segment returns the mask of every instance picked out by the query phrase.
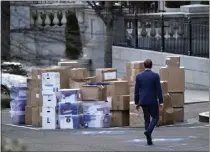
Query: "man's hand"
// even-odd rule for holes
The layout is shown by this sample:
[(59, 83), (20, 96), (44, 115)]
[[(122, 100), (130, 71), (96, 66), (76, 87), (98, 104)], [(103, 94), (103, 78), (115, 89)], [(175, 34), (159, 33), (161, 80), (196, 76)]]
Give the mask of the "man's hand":
[(161, 104), (159, 104), (159, 109), (162, 110), (163, 110), (163, 103)]
[(140, 105), (136, 105), (136, 110), (139, 111), (140, 107)]

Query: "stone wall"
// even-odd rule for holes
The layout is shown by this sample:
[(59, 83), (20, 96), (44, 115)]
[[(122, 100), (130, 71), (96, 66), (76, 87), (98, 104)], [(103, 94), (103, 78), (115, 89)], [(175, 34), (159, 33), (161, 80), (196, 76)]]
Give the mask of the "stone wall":
[[(113, 67), (117, 68), (118, 72), (118, 77), (121, 77), (125, 75), (125, 70), (126, 70), (125, 66), (127, 62), (137, 60), (144, 60), (150, 58), (153, 62), (153, 70), (158, 73), (159, 73), (160, 66), (161, 67), (165, 65), (165, 60), (166, 56), (172, 55), (176, 55), (174, 54), (164, 53), (160, 52), (145, 50), (122, 47), (113, 46)], [(185, 78), (186, 84), (185, 84), (187, 89), (196, 89), (205, 90), (209, 89), (209, 60), (205, 58), (203, 58), (188, 56), (181, 55), (181, 66), (185, 66)]]

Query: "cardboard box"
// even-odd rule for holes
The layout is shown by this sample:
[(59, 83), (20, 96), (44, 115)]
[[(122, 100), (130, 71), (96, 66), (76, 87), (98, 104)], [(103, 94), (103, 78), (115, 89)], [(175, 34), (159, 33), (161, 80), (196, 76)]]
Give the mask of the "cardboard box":
[(40, 90), (41, 92), (40, 88), (33, 88), (31, 91), (31, 97), (30, 95), (31, 99), (30, 101), (31, 101), (30, 105), (33, 107), (37, 107), (41, 104), (43, 103), (41, 103), (42, 97), (41, 93)]
[(161, 67), (160, 70), (160, 77), (161, 81), (167, 81), (168, 83), (168, 92), (184, 92), (185, 88), (185, 71), (184, 67), (176, 68), (178, 67)]
[(159, 120), (158, 125), (167, 125), (174, 124), (174, 112), (173, 108), (164, 108), (161, 110), (159, 110)]
[(74, 68), (70, 70), (70, 77), (75, 80), (82, 80), (87, 78), (88, 76), (88, 70), (85, 68)]
[(111, 126), (115, 127), (128, 126), (129, 126), (129, 111), (112, 111), (111, 114), (112, 112)]
[(144, 127), (144, 117), (142, 108), (140, 107), (139, 111), (136, 110), (136, 105), (134, 104), (130, 104), (130, 108), (129, 121), (129, 126), (132, 127)]
[(80, 90), (81, 90), (81, 94), (82, 100), (106, 100), (105, 93), (105, 87), (97, 85), (84, 85), (86, 86), (82, 86)]
[[(56, 107), (58, 102), (58, 98), (56, 94), (55, 93), (51, 93), (53, 94), (46, 92), (48, 91), (43, 91), (42, 94), (42, 106), (47, 107)], [(40, 107), (40, 104), (39, 105)]]
[(29, 106), (31, 105), (31, 90), (28, 89), (26, 93), (27, 93), (26, 105)]
[(78, 88), (77, 89), (82, 87), (83, 85), (87, 85), (87, 83), (89, 83), (94, 80), (93, 79), (92, 77), (88, 77), (87, 79), (79, 80), (74, 80), (70, 78), (69, 80), (69, 84), (70, 88), (74, 89)]
[(56, 129), (58, 127), (58, 123), (57, 121), (58, 119), (56, 115), (56, 108), (54, 107), (42, 107), (42, 128), (45, 129)]
[(166, 57), (166, 65), (169, 67), (180, 67), (180, 56), (170, 56)]
[(46, 73), (42, 73), (42, 90), (47, 90), (52, 92), (50, 93), (58, 92), (58, 91), (60, 88), (60, 73), (58, 72), (44, 72)]
[(102, 82), (106, 81), (117, 80), (117, 69), (113, 68), (105, 68), (101, 69), (96, 69), (96, 82)]
[(63, 67), (55, 66), (55, 67), (40, 69), (32, 69), (32, 79), (40, 80), (40, 86), (41, 84), (41, 79), (42, 73), (49, 72), (59, 72), (60, 74), (60, 88), (63, 89), (69, 88), (69, 83), (70, 69), (73, 69), (70, 67)]
[(39, 82), (37, 79), (27, 78), (27, 89), (30, 90), (34, 88), (37, 88), (41, 87), (40, 84), (41, 79)]
[(182, 93), (169, 93), (171, 98), (172, 106), (173, 107), (183, 107), (184, 105), (184, 92), (180, 92)]
[(64, 103), (68, 103), (77, 102), (81, 100), (81, 98), (80, 89), (61, 89), (60, 88), (59, 93), (60, 98), (57, 99), (61, 101), (60, 102)]
[(42, 126), (42, 107), (39, 107), (39, 124), (41, 128)]
[(163, 94), (163, 106), (167, 109), (168, 108), (172, 108), (173, 107), (172, 104), (171, 98), (169, 94), (165, 94), (164, 96)]
[(121, 96), (117, 96), (116, 98), (113, 98), (112, 103), (112, 110), (129, 110), (130, 103), (129, 105), (130, 101), (130, 96), (128, 95), (119, 95)]
[(107, 85), (107, 97), (111, 96), (112, 97), (119, 95), (129, 95), (129, 93), (128, 82), (126, 81), (121, 80), (123, 81), (111, 81), (107, 82), (111, 84), (109, 85)]
[(58, 66), (66, 66), (70, 68), (79, 68), (80, 66), (78, 62), (76, 61), (61, 61), (63, 62), (58, 62)]
[(30, 106), (26, 106), (25, 109), (25, 124), (28, 125), (32, 125), (32, 107)]
[(133, 61), (126, 64), (126, 69), (144, 69), (144, 61)]
[(130, 93), (130, 101), (134, 101), (134, 92), (132, 93)]
[(180, 108), (173, 108), (174, 112), (174, 121), (177, 122), (184, 122), (184, 107)]
[(39, 119), (40, 116), (39, 111), (39, 107), (32, 107), (32, 125), (35, 126), (39, 126), (39, 121), (40, 117)]
[(163, 95), (168, 94), (168, 82), (166, 81), (160, 81), (161, 85), (162, 93)]
[(136, 75), (137, 75), (144, 71), (144, 69), (126, 69), (127, 76), (130, 77), (136, 77)]

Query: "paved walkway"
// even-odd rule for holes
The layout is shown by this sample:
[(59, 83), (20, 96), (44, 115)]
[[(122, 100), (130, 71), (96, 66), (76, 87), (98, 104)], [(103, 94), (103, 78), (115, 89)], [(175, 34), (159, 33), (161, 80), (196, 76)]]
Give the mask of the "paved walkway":
[(193, 103), (200, 102), (209, 101), (209, 91), (192, 90), (185, 90), (185, 103)]

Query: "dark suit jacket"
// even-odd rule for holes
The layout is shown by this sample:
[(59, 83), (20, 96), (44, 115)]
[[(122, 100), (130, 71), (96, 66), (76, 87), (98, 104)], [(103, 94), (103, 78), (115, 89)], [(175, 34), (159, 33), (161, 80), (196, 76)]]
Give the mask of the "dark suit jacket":
[[(138, 105), (155, 105), (163, 103), (162, 91), (160, 82), (160, 78), (158, 74), (153, 72), (152, 71), (148, 69), (141, 73), (136, 76), (135, 92), (134, 96), (135, 104)], [(159, 103), (158, 100), (157, 99), (159, 99)]]

